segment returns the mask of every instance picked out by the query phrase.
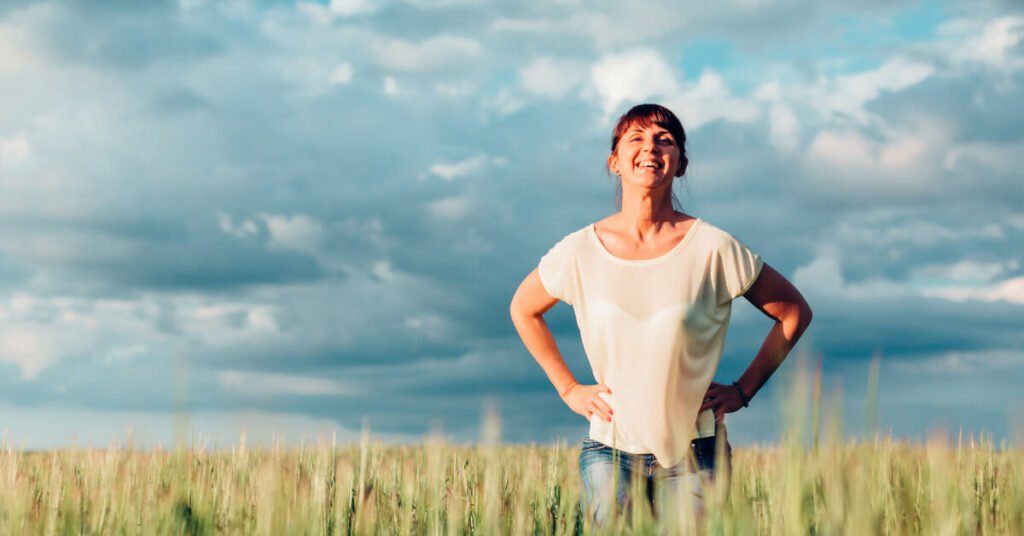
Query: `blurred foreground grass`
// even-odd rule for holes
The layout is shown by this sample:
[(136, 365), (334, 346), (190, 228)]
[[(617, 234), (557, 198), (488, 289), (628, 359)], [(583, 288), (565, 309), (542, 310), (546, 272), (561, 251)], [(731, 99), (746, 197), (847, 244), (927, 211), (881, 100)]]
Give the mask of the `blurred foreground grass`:
[[(456, 446), (428, 441), (420, 446), (353, 445), (334, 447), (328, 441), (296, 448), (272, 447), (249, 449), (241, 442), (230, 449), (135, 450), (130, 448), (83, 449), (25, 452), (7, 446), (0, 455), (0, 534), (396, 534), (554, 534), (591, 533), (578, 508), (580, 488), (576, 446)], [(1024, 451), (997, 449), (989, 442), (972, 440), (954, 443), (938, 440), (917, 444), (880, 440), (873, 442), (825, 442), (817, 448), (786, 441), (781, 446), (734, 449), (731, 487), (710, 492), (704, 523), (710, 534), (1024, 534)], [(650, 513), (639, 510), (633, 517), (621, 516), (610, 532), (659, 533)]]

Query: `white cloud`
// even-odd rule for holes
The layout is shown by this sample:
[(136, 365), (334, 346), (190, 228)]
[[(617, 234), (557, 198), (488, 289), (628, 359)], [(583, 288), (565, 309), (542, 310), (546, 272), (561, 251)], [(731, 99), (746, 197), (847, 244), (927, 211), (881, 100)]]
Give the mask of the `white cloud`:
[(1024, 68), (1024, 58), (1013, 52), (1024, 39), (1024, 17), (1014, 16), (1005, 16), (997, 19), (987, 24), (982, 30), (981, 34), (970, 39), (954, 53), (954, 59), (976, 61), (996, 69), (1013, 71)]
[(463, 5), (480, 5), (483, 0), (402, 0), (406, 3), (422, 9), (437, 9)]
[(915, 245), (920, 246), (931, 246), (942, 243), (954, 244), (973, 239), (1003, 239), (1007, 236), (998, 224), (988, 224), (980, 226), (963, 226), (949, 227), (921, 220), (895, 221), (885, 218), (874, 220), (864, 220), (853, 222), (840, 222), (834, 226), (834, 237), (837, 242), (848, 246), (862, 244), (893, 246)]
[(190, 318), (198, 323), (209, 322), (224, 320), (230, 317), (238, 317), (244, 319), (244, 324), (234, 329), (240, 329), (251, 334), (262, 331), (277, 332), (279, 328), (274, 316), (273, 307), (265, 305), (256, 305), (233, 303), (217, 303), (197, 306), (191, 309)]
[(940, 177), (933, 152), (944, 145), (943, 133), (924, 127), (915, 132), (891, 133), (892, 138), (887, 140), (877, 140), (866, 138), (859, 129), (827, 129), (819, 131), (810, 142), (804, 154), (804, 166), (812, 185), (819, 191), (835, 195), (868, 195), (893, 194), (916, 195), (933, 190), (935, 183)]
[(441, 220), (452, 220), (459, 219), (466, 215), (469, 209), (469, 199), (464, 195), (445, 198), (428, 204), (427, 207), (428, 212), (433, 218)]
[(841, 275), (840, 257), (833, 251), (832, 247), (825, 247), (813, 261), (806, 265), (798, 267), (793, 273), (792, 282), (810, 297), (812, 302), (814, 297), (832, 297), (852, 301), (863, 301), (882, 298), (889, 298), (913, 293), (906, 286), (889, 280), (881, 279), (872, 279), (857, 283), (848, 283)]
[(751, 100), (733, 97), (723, 78), (711, 69), (705, 69), (700, 75), (696, 84), (688, 87), (677, 96), (669, 96), (664, 103), (677, 114), (688, 130), (695, 131), (704, 125), (719, 119), (744, 123), (751, 122), (759, 116), (758, 106)]
[(467, 159), (452, 163), (436, 163), (430, 166), (429, 172), (448, 181), (460, 177), (478, 174), (482, 172), (489, 166), (501, 166), (506, 163), (505, 159), (500, 157), (490, 157), (486, 155), (478, 155)]
[(249, 219), (242, 221), (235, 225), (230, 215), (220, 212), (217, 213), (218, 224), (221, 231), (239, 238), (243, 238), (247, 236), (254, 235), (258, 232), (258, 228), (253, 220)]
[(794, 271), (792, 279), (794, 284), (805, 292), (811, 291), (820, 294), (840, 294), (843, 288), (844, 281), (841, 275), (838, 257), (833, 254), (827, 254), (819, 256), (810, 263), (799, 267)]
[(330, 0), (328, 7), (331, 13), (344, 17), (349, 17), (371, 13), (375, 11), (379, 2), (372, 0)]
[(140, 343), (133, 343), (135, 344), (116, 345), (108, 349), (102, 363), (108, 366), (112, 366), (131, 362), (146, 354), (149, 348), (146, 344)]
[(440, 95), (451, 98), (461, 98), (470, 96), (477, 91), (478, 88), (476, 83), (470, 80), (457, 80), (453, 81), (439, 82), (434, 84), (434, 90)]
[(985, 142), (973, 142), (950, 147), (943, 161), (944, 169), (952, 171), (962, 166), (972, 172), (978, 171), (975, 165), (979, 164), (999, 173), (1018, 174), (1021, 170), (1021, 155), (1024, 155), (1024, 143), (1018, 142), (1001, 143)]
[(326, 5), (317, 2), (300, 0), (296, 5), (296, 9), (318, 24), (323, 25), (329, 24), (334, 18), (347, 18), (374, 13), (380, 5), (380, 1), (372, 0), (332, 0)]
[(1015, 269), (1017, 261), (1010, 261), (1005, 263), (997, 262), (984, 263), (968, 260), (964, 260), (953, 264), (931, 264), (919, 267), (913, 271), (912, 279), (949, 282), (949, 281), (962, 283), (967, 282), (988, 282), (1005, 273), (1007, 269)]
[(406, 317), (402, 325), (408, 329), (418, 331), (425, 335), (432, 340), (442, 340), (450, 334), (450, 323), (443, 316), (433, 313), (425, 313), (414, 316)]
[(383, 82), (382, 89), (383, 93), (390, 96), (395, 96), (399, 93), (399, 89), (398, 84), (395, 78), (391, 76), (385, 77)]
[(29, 32), (14, 25), (0, 23), (0, 76), (6, 76), (19, 74), (31, 66), (40, 64), (41, 59), (32, 49), (29, 45), (30, 36)]
[(542, 57), (534, 60), (519, 70), (520, 85), (531, 93), (549, 98), (558, 99), (563, 97), (580, 84), (585, 79), (586, 69), (582, 63), (571, 60), (562, 60), (549, 57)]
[(770, 141), (779, 151), (789, 154), (794, 153), (799, 146), (800, 130), (800, 123), (798, 118), (789, 107), (781, 104), (776, 104), (771, 107), (769, 116), (770, 126), (769, 136)]
[(26, 136), (22, 135), (18, 135), (12, 137), (0, 139), (0, 171), (12, 170), (21, 165), (28, 159), (31, 153), (30, 145)]
[(876, 69), (850, 74), (838, 75), (833, 80), (824, 82), (825, 95), (815, 100), (819, 111), (826, 117), (839, 113), (861, 123), (869, 122), (870, 116), (864, 109), (864, 105), (876, 98), (884, 91), (897, 92), (917, 84), (931, 76), (935, 71), (931, 65), (898, 57), (887, 61)]
[(520, 91), (511, 91), (507, 88), (503, 88), (492, 98), (483, 103), (486, 108), (495, 110), (500, 114), (506, 115), (514, 113), (524, 108), (527, 103), (527, 99), (522, 95)]
[(591, 81), (599, 97), (601, 107), (605, 114), (609, 115), (623, 102), (639, 103), (650, 97), (670, 95), (680, 90), (675, 75), (675, 70), (656, 50), (644, 48), (604, 56), (590, 68)]
[(218, 383), (227, 390), (258, 395), (343, 395), (356, 393), (355, 389), (339, 381), (320, 377), (227, 370), (217, 374)]
[(479, 42), (468, 38), (443, 35), (428, 39), (418, 44), (398, 39), (381, 40), (375, 43), (373, 47), (379, 62), (385, 67), (401, 71), (426, 72), (461, 67), (483, 55), (483, 49)]
[(383, 281), (393, 281), (400, 275), (392, 268), (390, 261), (385, 259), (373, 263), (372, 268), (372, 273)]
[(269, 246), (277, 247), (310, 253), (318, 253), (324, 233), (323, 226), (317, 221), (305, 215), (300, 214), (290, 217), (272, 214), (260, 214), (259, 216), (265, 221), (270, 235)]
[(17, 365), (23, 379), (33, 379), (43, 370), (47, 368), (55, 362), (56, 357), (52, 344), (52, 338), (47, 335), (46, 330), (39, 327), (19, 326), (6, 326), (0, 329), (0, 361)]
[(996, 301), (1005, 301), (1017, 304), (1024, 305), (1024, 277), (1016, 277), (989, 285), (964, 287), (965, 286), (954, 286), (924, 289), (922, 291), (925, 295), (943, 298), (954, 301), (979, 300), (991, 302)]
[(330, 79), (330, 83), (336, 85), (346, 85), (351, 82), (353, 75), (353, 69), (350, 63), (344, 62), (337, 66), (331, 74)]

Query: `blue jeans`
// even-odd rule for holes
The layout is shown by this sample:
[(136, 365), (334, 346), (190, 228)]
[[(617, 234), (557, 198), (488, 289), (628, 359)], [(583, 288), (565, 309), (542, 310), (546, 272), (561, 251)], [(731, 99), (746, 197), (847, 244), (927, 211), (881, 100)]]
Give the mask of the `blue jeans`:
[[(715, 459), (716, 437), (695, 439), (691, 444), (691, 457), (670, 468), (661, 467), (652, 454), (633, 454), (617, 450), (589, 438), (584, 439), (579, 460), (579, 468), (583, 483), (582, 508), (597, 524), (605, 524), (611, 517), (616, 507), (628, 510), (631, 505), (630, 493), (634, 478), (639, 479), (638, 486), (656, 515), (660, 517), (670, 511), (678, 515), (692, 514), (697, 517), (702, 509), (705, 485), (715, 479)], [(731, 458), (731, 448), (723, 438), (725, 450), (722, 460), (728, 466)]]

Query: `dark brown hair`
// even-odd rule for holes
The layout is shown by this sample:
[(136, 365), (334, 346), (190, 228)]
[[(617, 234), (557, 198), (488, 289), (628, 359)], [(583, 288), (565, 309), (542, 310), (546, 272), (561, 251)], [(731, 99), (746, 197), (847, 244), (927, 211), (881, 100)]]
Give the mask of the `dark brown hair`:
[(620, 138), (631, 128), (637, 126), (644, 128), (654, 124), (666, 129), (671, 134), (680, 150), (681, 159), (686, 158), (685, 146), (686, 136), (685, 131), (681, 123), (674, 113), (661, 105), (648, 103), (634, 106), (619, 118), (613, 131), (610, 152), (615, 153)]

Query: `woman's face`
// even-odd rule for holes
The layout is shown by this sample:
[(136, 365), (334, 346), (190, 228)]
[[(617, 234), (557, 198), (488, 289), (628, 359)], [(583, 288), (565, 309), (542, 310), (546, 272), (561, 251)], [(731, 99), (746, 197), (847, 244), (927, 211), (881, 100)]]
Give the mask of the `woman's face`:
[(685, 167), (685, 158), (681, 157), (680, 149), (676, 141), (668, 130), (653, 123), (645, 127), (638, 125), (630, 126), (619, 140), (615, 151), (609, 156), (608, 165), (610, 170), (621, 177), (624, 186), (630, 184), (653, 189), (671, 182), (672, 178), (681, 174)]

